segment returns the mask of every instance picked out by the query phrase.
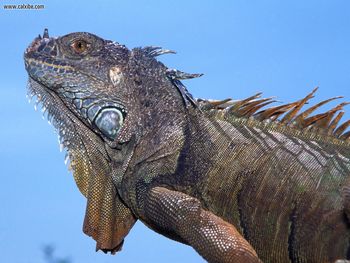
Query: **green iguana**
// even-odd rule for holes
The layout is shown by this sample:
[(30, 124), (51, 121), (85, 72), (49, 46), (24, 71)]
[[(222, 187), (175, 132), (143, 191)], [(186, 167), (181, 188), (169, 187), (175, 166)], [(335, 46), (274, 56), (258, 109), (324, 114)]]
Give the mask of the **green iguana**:
[(66, 148), (75, 180), (79, 189), (87, 199), (87, 205), (83, 231), (97, 241), (97, 249), (113, 253), (121, 249), (124, 238), (138, 219), (155, 231), (174, 240), (190, 245), (208, 262), (345, 262), (350, 255), (350, 143), (349, 120), (339, 125), (345, 102), (324, 113), (312, 115), (313, 111), (335, 98), (323, 101), (302, 112), (301, 108), (314, 96), (315, 90), (304, 98), (289, 104), (265, 107), (274, 101), (270, 98), (259, 98), (260, 94), (239, 101), (194, 99), (180, 80), (201, 76), (170, 69), (154, 58), (159, 55), (174, 52), (156, 47), (137, 48), (130, 50), (123, 45), (86, 33), (74, 33), (53, 39), (45, 29), (43, 36), (37, 36), (25, 52), (25, 66), (29, 76), (29, 95), (37, 97), (48, 117), (58, 131), (61, 145)]

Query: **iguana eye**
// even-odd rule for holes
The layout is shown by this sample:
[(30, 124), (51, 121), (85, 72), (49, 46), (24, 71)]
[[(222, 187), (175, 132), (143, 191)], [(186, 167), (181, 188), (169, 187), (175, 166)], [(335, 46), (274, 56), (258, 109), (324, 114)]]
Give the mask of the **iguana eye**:
[(72, 43), (71, 47), (75, 50), (74, 51), (80, 54), (81, 53), (82, 53), (88, 49), (89, 45), (89, 43), (84, 40), (76, 40)]
[(95, 119), (95, 124), (102, 133), (107, 137), (113, 141), (116, 137), (123, 124), (124, 117), (121, 111), (115, 108), (107, 108), (102, 110), (98, 113), (98, 114)]

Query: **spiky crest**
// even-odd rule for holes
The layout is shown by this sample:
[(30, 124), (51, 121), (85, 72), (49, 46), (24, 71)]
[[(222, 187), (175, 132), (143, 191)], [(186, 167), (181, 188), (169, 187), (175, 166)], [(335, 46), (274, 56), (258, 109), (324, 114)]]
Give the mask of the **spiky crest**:
[(143, 52), (150, 56), (155, 57), (166, 54), (176, 54), (176, 52), (172, 50), (164, 49), (158, 46), (147, 46), (142, 48)]
[(337, 140), (341, 144), (350, 145), (350, 131), (346, 131), (350, 124), (350, 120), (346, 121), (342, 124), (337, 126), (344, 114), (343, 108), (350, 102), (344, 102), (339, 104), (328, 111), (310, 116), (313, 112), (329, 102), (343, 97), (340, 96), (331, 98), (320, 102), (301, 112), (302, 107), (313, 97), (318, 88), (316, 88), (302, 99), (294, 102), (262, 109), (264, 107), (276, 101), (272, 97), (268, 98), (261, 98), (261, 92), (245, 99), (239, 100), (226, 99), (224, 100), (213, 100), (197, 99), (198, 108), (207, 113), (211, 116), (217, 119), (222, 119), (230, 121), (237, 118), (241, 121), (248, 120), (256, 124), (262, 124), (279, 129), (289, 128), (290, 131), (294, 131), (300, 135), (300, 132), (313, 138), (322, 138), (331, 137)]

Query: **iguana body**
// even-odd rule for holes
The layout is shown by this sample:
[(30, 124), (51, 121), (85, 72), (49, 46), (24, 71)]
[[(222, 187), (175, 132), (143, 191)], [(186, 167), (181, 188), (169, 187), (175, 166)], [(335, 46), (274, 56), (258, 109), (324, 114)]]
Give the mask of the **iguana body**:
[(123, 240), (137, 219), (161, 234), (192, 246), (209, 262), (323, 262), (334, 262), (339, 259), (346, 259), (348, 255), (350, 232), (349, 224), (350, 208), (350, 151), (349, 133), (345, 133), (350, 121), (338, 126), (344, 103), (325, 113), (309, 117), (311, 110), (300, 113), (300, 108), (312, 97), (313, 93), (295, 103), (259, 110), (273, 101), (256, 96), (240, 101), (214, 101), (193, 99), (179, 80), (199, 76), (168, 69), (153, 57), (172, 51), (149, 47), (130, 50), (123, 46), (87, 33), (73, 33), (60, 38), (50, 38), (46, 30), (44, 36), (36, 38), (25, 53), (25, 64), (30, 77), (29, 82), (30, 94), (38, 96), (59, 133), (62, 145), (67, 148), (77, 185), (88, 201), (83, 231), (97, 240), (97, 249), (114, 252), (120, 250)]

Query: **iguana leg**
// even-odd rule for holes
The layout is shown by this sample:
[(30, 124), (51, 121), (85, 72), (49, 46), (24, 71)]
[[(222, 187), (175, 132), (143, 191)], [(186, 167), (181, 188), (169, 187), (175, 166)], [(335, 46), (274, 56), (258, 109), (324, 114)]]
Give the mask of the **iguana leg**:
[(147, 220), (156, 227), (179, 236), (195, 249), (195, 250), (209, 262), (232, 263), (244, 262), (246, 263), (261, 262), (258, 258), (256, 253), (249, 243), (242, 237), (235, 227), (212, 213), (201, 208), (199, 200), (183, 193), (166, 189), (162, 187), (155, 187), (150, 190), (145, 205), (145, 213)]

